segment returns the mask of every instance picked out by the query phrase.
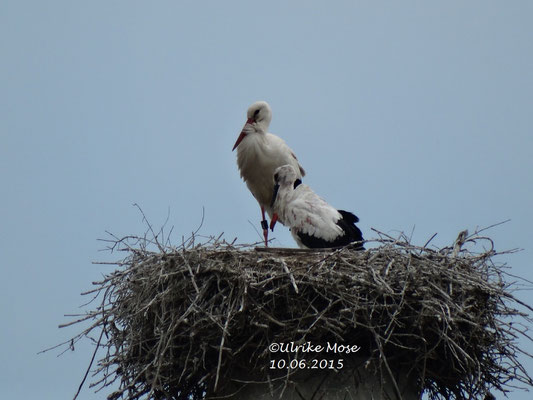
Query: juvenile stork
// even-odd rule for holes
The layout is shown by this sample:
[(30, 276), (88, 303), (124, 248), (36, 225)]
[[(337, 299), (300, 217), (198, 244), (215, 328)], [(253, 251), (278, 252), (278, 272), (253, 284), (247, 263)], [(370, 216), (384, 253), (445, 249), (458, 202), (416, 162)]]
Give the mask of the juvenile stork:
[(274, 184), (272, 177), (276, 168), (285, 165), (291, 165), (298, 180), (306, 174), (293, 152), (283, 140), (274, 134), (267, 133), (272, 117), (271, 107), (264, 101), (258, 101), (251, 105), (247, 112), (247, 120), (240, 134), (233, 147), (232, 151), (237, 148), (237, 162), (241, 176), (254, 197), (260, 205), (262, 218), (261, 223), (263, 231), (265, 246), (268, 246), (268, 223), (265, 217), (265, 210), (271, 219), (273, 214), (271, 208)]
[(349, 212), (335, 209), (316, 194), (309, 186), (302, 184), (294, 168), (290, 165), (285, 165), (276, 169), (274, 175), (274, 190), (272, 200), (272, 209), (274, 213), (271, 219), (270, 227), (272, 230), (278, 218), (283, 225), (289, 227), (292, 235), (300, 248), (328, 248), (344, 246), (357, 241), (355, 250), (364, 250), (362, 233), (355, 223), (359, 221), (358, 217)]

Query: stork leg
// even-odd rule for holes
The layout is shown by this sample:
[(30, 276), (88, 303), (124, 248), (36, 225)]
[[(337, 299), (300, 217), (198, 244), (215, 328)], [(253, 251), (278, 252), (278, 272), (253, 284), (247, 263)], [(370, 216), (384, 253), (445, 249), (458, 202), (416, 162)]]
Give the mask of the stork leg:
[(268, 247), (268, 223), (265, 217), (265, 211), (263, 206), (261, 206), (262, 219), (261, 224), (263, 231), (264, 239), (265, 243), (265, 247)]

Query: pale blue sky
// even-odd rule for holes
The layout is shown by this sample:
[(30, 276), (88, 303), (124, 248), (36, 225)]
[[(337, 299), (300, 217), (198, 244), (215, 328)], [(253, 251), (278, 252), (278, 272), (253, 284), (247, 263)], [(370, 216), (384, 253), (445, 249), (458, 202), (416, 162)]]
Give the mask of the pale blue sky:
[[(357, 213), (365, 237), (372, 237), (371, 227), (393, 234), (413, 231), (413, 243), (422, 244), (436, 232), (435, 245), (450, 245), (460, 230), (485, 226), (510, 218), (511, 222), (489, 231), (498, 249), (525, 248), (523, 252), (505, 257), (513, 274), (533, 280), (531, 239), (533, 192), (533, 3), (529, 1), (404, 1), (400, 2), (216, 1), (5, 1), (0, 1), (0, 167), (2, 183), (0, 237), (2, 261), (2, 311), (0, 385), (6, 398), (68, 399), (74, 395), (92, 353), (86, 344), (58, 359), (56, 353), (36, 354), (39, 350), (71, 337), (78, 329), (57, 329), (85, 300), (78, 295), (108, 270), (90, 262), (121, 257), (100, 252), (106, 229), (118, 235), (144, 233), (141, 217), (132, 204), (138, 203), (155, 226), (163, 224), (170, 208), (169, 224), (174, 226), (176, 240), (196, 229), (205, 206), (204, 235), (219, 235), (245, 243), (261, 240), (250, 223), (259, 226), (259, 208), (240, 179), (231, 148), (245, 121), (246, 108), (256, 100), (268, 100), (274, 112), (270, 131), (283, 137), (294, 150), (308, 174), (306, 183), (333, 205)], [(295, 246), (289, 233), (279, 225), (275, 233), (277, 246)], [(79, 399), (103, 399), (86, 388)], [(532, 305), (531, 288), (516, 294)], [(531, 394), (515, 391), (509, 398), (526, 400)]]

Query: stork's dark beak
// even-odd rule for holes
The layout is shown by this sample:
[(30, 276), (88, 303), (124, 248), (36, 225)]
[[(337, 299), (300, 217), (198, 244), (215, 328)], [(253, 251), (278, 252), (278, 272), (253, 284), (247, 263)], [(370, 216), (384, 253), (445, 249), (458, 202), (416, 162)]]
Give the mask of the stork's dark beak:
[(275, 200), (276, 200), (279, 188), (279, 184), (276, 183), (274, 186), (272, 199), (271, 202), (270, 207), (272, 208), (274, 206)]
[(234, 151), (244, 138), (247, 134), (244, 130), (244, 128), (247, 124), (251, 124), (255, 121), (251, 118), (249, 118), (244, 126), (242, 131), (241, 132), (232, 149), (232, 151)]
[(270, 228), (272, 232), (274, 229), (274, 227), (278, 219), (278, 214), (276, 213), (274, 213), (271, 220), (270, 224)]

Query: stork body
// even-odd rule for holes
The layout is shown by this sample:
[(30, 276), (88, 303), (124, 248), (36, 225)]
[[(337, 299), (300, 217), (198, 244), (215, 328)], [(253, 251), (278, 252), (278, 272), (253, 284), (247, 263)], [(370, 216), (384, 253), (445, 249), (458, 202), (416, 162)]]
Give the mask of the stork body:
[[(327, 248), (344, 246), (350, 243), (363, 241), (362, 233), (355, 224), (359, 221), (358, 217), (349, 212), (335, 209), (320, 197), (308, 186), (301, 183), (292, 165), (285, 165), (276, 169), (274, 175), (275, 184), (272, 205), (274, 213), (269, 227), (273, 228), (278, 219), (286, 226), (290, 228), (293, 237), (301, 248)], [(362, 242), (356, 249), (364, 250)]]
[(277, 136), (267, 132), (272, 116), (270, 107), (265, 101), (260, 101), (251, 105), (247, 112), (247, 121), (232, 150), (237, 149), (237, 162), (241, 176), (261, 207), (262, 219), (261, 223), (263, 230), (265, 245), (268, 246), (268, 226), (265, 216), (265, 210), (271, 218), (273, 216), (271, 207), (274, 184), (272, 177), (276, 168), (287, 164), (293, 167), (299, 180), (306, 174), (293, 152), (285, 142)]

